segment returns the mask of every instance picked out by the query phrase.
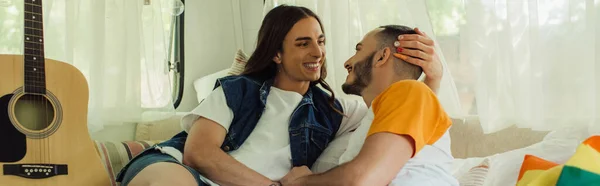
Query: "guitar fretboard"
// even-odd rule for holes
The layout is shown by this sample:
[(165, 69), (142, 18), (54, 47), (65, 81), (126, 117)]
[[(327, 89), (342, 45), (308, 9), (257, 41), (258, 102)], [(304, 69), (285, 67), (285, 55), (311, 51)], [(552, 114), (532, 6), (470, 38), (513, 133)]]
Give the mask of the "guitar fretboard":
[(24, 67), (24, 76), (25, 78), (24, 83), (25, 93), (31, 93), (44, 94), (46, 93), (45, 70), (45, 66), (44, 61), (45, 57), (44, 52), (43, 25), (42, 0), (24, 0)]

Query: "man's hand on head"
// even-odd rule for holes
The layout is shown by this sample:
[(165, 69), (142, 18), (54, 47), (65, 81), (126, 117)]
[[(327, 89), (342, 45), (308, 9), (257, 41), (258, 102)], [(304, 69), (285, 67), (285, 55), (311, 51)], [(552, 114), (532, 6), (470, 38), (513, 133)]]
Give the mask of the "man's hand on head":
[(435, 50), (435, 45), (433, 40), (428, 36), (417, 28), (415, 28), (416, 34), (407, 34), (398, 36), (398, 40), (394, 44), (397, 48), (397, 53), (394, 54), (394, 56), (412, 64), (420, 66), (423, 70), (426, 76), (425, 82), (435, 93), (439, 87), (439, 84), (443, 75), (443, 67), (441, 63), (440, 59)]
[(287, 175), (283, 177), (280, 181), (284, 186), (299, 186), (304, 185), (303, 180), (304, 177), (308, 176), (313, 174), (311, 170), (306, 166), (303, 166), (299, 167), (294, 167)]

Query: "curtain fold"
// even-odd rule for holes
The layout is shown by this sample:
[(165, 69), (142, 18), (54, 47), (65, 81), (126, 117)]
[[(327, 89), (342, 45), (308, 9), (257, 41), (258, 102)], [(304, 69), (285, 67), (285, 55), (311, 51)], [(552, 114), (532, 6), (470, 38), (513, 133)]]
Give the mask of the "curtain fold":
[(352, 45), (360, 40), (363, 34), (380, 25), (389, 24), (401, 24), (420, 28), (434, 38), (440, 50), (445, 71), (439, 97), (445, 109), (453, 118), (475, 117), (479, 119), (484, 133), (492, 133), (514, 125), (518, 127), (548, 131), (569, 128), (584, 128), (592, 134), (600, 132), (600, 55), (600, 0), (525, 0), (521, 1), (505, 0), (447, 0), (443, 1), (385, 0), (368, 1), (348, 0), (340, 1), (294, 0), (267, 0), (264, 9), (264, 13), (280, 4), (287, 4), (305, 6), (315, 11), (323, 20), (328, 40), (327, 48), (328, 68), (331, 73), (327, 80), (334, 87), (338, 95), (344, 96), (339, 87), (344, 82), (346, 74), (341, 64), (352, 54)]
[[(72, 64), (82, 72), (87, 80), (89, 89), (88, 116), (88, 127), (91, 132), (99, 131), (106, 125), (118, 125), (124, 123), (162, 119), (172, 115), (174, 111), (172, 100), (170, 80), (167, 62), (170, 39), (172, 28), (173, 12), (176, 5), (180, 5), (178, 0), (162, 0), (149, 1), (148, 5), (144, 1), (116, 0), (47, 0), (43, 1), (45, 41), (45, 51), (46, 57)], [(22, 54), (23, 12), (22, 1), (11, 1), (0, 7), (0, 15), (5, 22), (0, 29), (0, 53), (7, 54)]]
[(598, 86), (600, 82), (600, 57), (598, 53), (600, 46), (600, 27), (598, 23), (600, 14), (598, 1), (586, 0), (539, 0), (535, 1), (489, 0), (473, 0), (464, 2), (465, 12), (465, 22), (461, 27), (460, 34), (462, 45), (466, 51), (466, 59), (475, 67), (476, 79), (475, 90), (477, 111), (484, 132), (491, 133), (513, 125), (534, 130), (557, 130), (567, 127), (597, 127), (600, 113), (600, 92)]

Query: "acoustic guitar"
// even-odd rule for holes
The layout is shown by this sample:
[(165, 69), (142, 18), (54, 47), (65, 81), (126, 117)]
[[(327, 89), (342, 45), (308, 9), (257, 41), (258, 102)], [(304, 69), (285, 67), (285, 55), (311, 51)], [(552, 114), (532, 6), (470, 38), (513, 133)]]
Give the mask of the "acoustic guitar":
[(66, 63), (45, 58), (44, 51), (42, 0), (24, 0), (24, 55), (0, 55), (0, 186), (23, 186), (36, 185), (67, 186), (110, 185), (108, 173), (103, 164), (88, 133), (87, 120), (88, 86), (85, 78), (76, 68)]

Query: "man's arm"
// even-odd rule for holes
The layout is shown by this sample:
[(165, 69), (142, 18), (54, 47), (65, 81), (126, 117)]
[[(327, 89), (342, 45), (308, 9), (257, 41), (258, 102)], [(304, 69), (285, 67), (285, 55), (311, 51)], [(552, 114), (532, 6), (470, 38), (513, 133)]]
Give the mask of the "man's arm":
[(305, 175), (301, 170), (292, 170), (291, 175), (282, 180), (283, 184), (298, 182), (294, 185), (387, 185), (402, 168), (410, 158), (425, 146), (435, 143), (450, 127), (451, 123), (432, 91), (424, 83), (415, 81), (403, 81), (394, 84), (381, 94), (373, 101), (372, 108), (375, 116), (361, 150), (354, 160), (350, 162), (323, 174), (298, 178)]
[(311, 168), (315, 173), (320, 173), (325, 172), (333, 168), (338, 166), (340, 161), (340, 157), (346, 152), (346, 148), (348, 147), (349, 141), (354, 132), (361, 125), (361, 121), (368, 112), (368, 108), (365, 103), (361, 100), (354, 100), (338, 98), (342, 106), (345, 116), (342, 120), (340, 127), (334, 139), (328, 144), (326, 148), (321, 154)]
[(220, 185), (250, 185), (267, 186), (273, 184), (271, 180), (247, 167), (224, 152), (220, 147), (224, 140), (226, 134), (226, 130), (214, 121), (200, 117), (191, 128), (184, 148), (183, 159), (183, 163), (199, 171), (203, 176)]
[(367, 137), (364, 145), (357, 157), (353, 160), (336, 168), (322, 174), (316, 174), (300, 178), (297, 182), (290, 185), (339, 185), (343, 186), (350, 185), (388, 185), (410, 158), (413, 153), (412, 138), (403, 135), (381, 132)]

